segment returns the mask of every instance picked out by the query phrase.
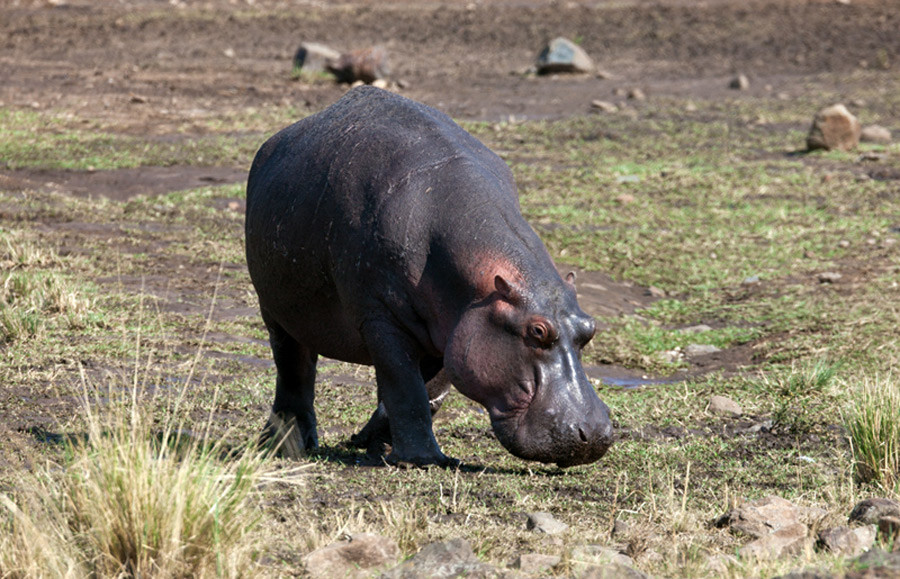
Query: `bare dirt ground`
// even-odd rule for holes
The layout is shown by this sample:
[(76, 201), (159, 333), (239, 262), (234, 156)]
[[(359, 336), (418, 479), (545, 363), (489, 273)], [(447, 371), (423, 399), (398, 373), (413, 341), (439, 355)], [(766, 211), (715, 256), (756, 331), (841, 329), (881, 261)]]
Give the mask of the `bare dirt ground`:
[[(470, 1), (417, 2), (213, 1), (120, 0), (115, 2), (18, 0), (0, 3), (0, 103), (6, 107), (66, 112), (113, 132), (172, 140), (197, 138), (209, 131), (203, 121), (214, 115), (282, 105), (315, 112), (339, 98), (347, 87), (327, 81), (308, 83), (291, 80), (291, 57), (301, 41), (318, 41), (345, 51), (380, 44), (389, 50), (393, 80), (403, 80), (401, 94), (439, 108), (458, 119), (488, 120), (556, 118), (589, 113), (592, 99), (622, 101), (630, 89), (639, 88), (651, 98), (671, 96), (700, 100), (728, 98), (788, 98), (807, 89), (807, 83), (837, 91), (850, 88), (855, 70), (887, 68), (900, 58), (900, 10), (895, 0), (811, 1), (674, 0), (606, 2)], [(147, 167), (114, 171), (12, 171), (0, 158), (0, 187), (11, 191), (41, 188), (126, 201), (135, 196), (245, 180), (247, 167)], [(145, 289), (170, 296), (169, 308), (200, 311), (207, 306), (191, 292), (207, 295), (214, 273), (192, 270), (189, 262), (174, 263), (161, 254), (158, 268), (141, 281)], [(587, 311), (600, 317), (626, 315), (655, 299), (643, 288), (593, 272), (581, 273), (581, 295)], [(527, 73), (543, 43), (558, 35), (576, 39), (596, 61), (603, 74), (542, 78)], [(690, 371), (736, 370), (752, 361), (752, 349), (742, 346), (704, 360)], [(77, 236), (115, 237), (104, 228), (81, 228), (62, 219), (45, 227), (71, 228)], [(627, 382), (642, 377), (623, 369), (594, 367), (591, 375)], [(751, 78), (750, 90), (737, 94), (727, 83), (738, 72)], [(246, 315), (238, 302), (219, 311)], [(174, 10), (184, 12), (185, 19), (168, 18)]]

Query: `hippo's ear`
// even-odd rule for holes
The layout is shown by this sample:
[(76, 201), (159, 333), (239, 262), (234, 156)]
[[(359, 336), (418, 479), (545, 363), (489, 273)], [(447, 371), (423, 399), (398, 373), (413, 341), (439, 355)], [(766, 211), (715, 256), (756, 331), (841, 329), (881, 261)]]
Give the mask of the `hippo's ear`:
[(566, 275), (565, 280), (566, 282), (574, 287), (576, 278), (576, 274), (575, 271), (571, 271)]
[(512, 303), (518, 303), (520, 300), (520, 294), (509, 282), (500, 275), (496, 275), (494, 279), (495, 289), (505, 301)]

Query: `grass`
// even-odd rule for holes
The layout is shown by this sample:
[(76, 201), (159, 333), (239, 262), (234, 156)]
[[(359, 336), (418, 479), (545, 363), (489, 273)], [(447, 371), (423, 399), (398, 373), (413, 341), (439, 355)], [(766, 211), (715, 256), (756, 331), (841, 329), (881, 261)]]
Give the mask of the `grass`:
[[(67, 576), (249, 574), (281, 576), (303, 572), (302, 555), (354, 532), (377, 532), (397, 541), (405, 558), (431, 542), (465, 537), (482, 560), (503, 567), (522, 553), (552, 553), (571, 566), (585, 545), (602, 545), (628, 553), (642, 572), (671, 577), (770, 577), (808, 566), (841, 572), (849, 561), (810, 549), (775, 562), (750, 561), (732, 557), (747, 541), (709, 523), (741, 501), (771, 494), (827, 511), (823, 526), (843, 525), (855, 501), (869, 495), (897, 497), (896, 416), (896, 373), (900, 355), (898, 308), (897, 180), (865, 178), (871, 168), (847, 153), (799, 155), (812, 102), (748, 98), (732, 102), (701, 102), (690, 112), (680, 100), (650, 99), (629, 115), (599, 115), (517, 123), (466, 123), (466, 127), (509, 160), (519, 184), (523, 212), (545, 240), (556, 262), (606, 271), (619, 280), (661, 288), (667, 296), (628, 316), (608, 320), (584, 355), (589, 363), (613, 362), (656, 377), (693, 367), (663, 361), (659, 353), (700, 343), (748, 351), (749, 368), (627, 390), (598, 383), (598, 392), (611, 408), (619, 439), (600, 463), (565, 470), (516, 460), (498, 446), (483, 410), (454, 393), (434, 422), (442, 449), (467, 465), (461, 470), (372, 468), (344, 442), (369, 416), (376, 400), (372, 369), (328, 361), (321, 364), (317, 396), (322, 449), (304, 465), (304, 485), (261, 474), (281, 463), (233, 450), (224, 440), (255, 441), (274, 393), (274, 371), (243, 261), (241, 215), (226, 204), (243, 196), (242, 185), (212, 186), (117, 202), (37, 190), (0, 192), (5, 225), (0, 238), (0, 379), (3, 383), (0, 485), (6, 499), (1, 565), (4, 574)], [(94, 168), (201, 163), (246, 165), (266, 134), (287, 123), (288, 110), (232, 110), (183, 125), (186, 133), (201, 125), (207, 137), (158, 139), (64, 116), (0, 107), (0, 155), (10, 168)], [(145, 399), (120, 400), (132, 387), (136, 334), (152, 371), (142, 383), (147, 393), (189, 392), (178, 412)], [(552, 540), (526, 531), (523, 512), (550, 511), (572, 529)], [(727, 395), (743, 407), (742, 417), (720, 417), (707, 411), (712, 395)], [(114, 385), (86, 407), (80, 403), (82, 384)], [(897, 145), (888, 145), (879, 168), (897, 169)], [(819, 281), (826, 270), (843, 274), (833, 283)], [(711, 329), (693, 334), (682, 330), (703, 323)], [(615, 520), (627, 523), (626, 531), (612, 533)]]
[(891, 376), (884, 378), (865, 378), (854, 389), (856, 396), (846, 419), (846, 425), (852, 448), (858, 477), (863, 483), (874, 482), (889, 492), (900, 493), (900, 386)]

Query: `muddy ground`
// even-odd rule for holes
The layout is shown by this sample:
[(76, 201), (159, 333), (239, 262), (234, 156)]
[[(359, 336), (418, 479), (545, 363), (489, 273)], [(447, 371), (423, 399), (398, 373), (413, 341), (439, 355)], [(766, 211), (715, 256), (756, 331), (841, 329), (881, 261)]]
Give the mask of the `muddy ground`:
[[(595, 2), (476, 1), (472, 2), (280, 2), (273, 0), (204, 2), (135, 0), (113, 2), (12, 0), (0, 4), (0, 106), (55, 112), (96, 124), (105, 131), (176, 141), (203, 137), (209, 118), (274, 106), (294, 106), (303, 114), (323, 108), (340, 97), (348, 88), (329, 81), (303, 82), (291, 78), (291, 59), (300, 41), (318, 41), (343, 50), (381, 44), (389, 50), (393, 81), (401, 81), (401, 93), (465, 120), (543, 119), (589, 114), (595, 98), (628, 105), (628, 92), (639, 87), (650, 99), (670, 97), (700, 101), (740, 98), (787, 99), (814, 89), (852, 93), (855, 71), (888, 68), (900, 59), (900, 11), (895, 0), (807, 1), (680, 0)], [(148, 167), (110, 171), (13, 170), (0, 158), (0, 188), (7, 191), (52, 190), (83, 197), (106, 197), (122, 204), (138, 195), (151, 195), (212, 184), (243, 182), (248, 166), (194, 166)], [(158, 254), (153, 270), (140, 278), (95, 280), (149, 293), (163, 300), (162, 308), (184, 313), (205, 312), (216, 272), (172, 257), (150, 244), (138, 249)], [(627, 314), (655, 299), (648, 289), (595, 272), (580, 272), (579, 287), (586, 310), (602, 319)], [(598, 75), (538, 77), (528, 72), (543, 44), (557, 35), (577, 39), (598, 64)], [(752, 347), (746, 345), (708, 357), (671, 379), (710, 370), (737, 371), (754, 362)], [(69, 229), (73, 249), (86, 238), (118, 240), (121, 229), (77, 225), (60, 218), (39, 227)], [(591, 376), (627, 384), (645, 376), (623, 368), (590, 367)], [(248, 315), (247, 304), (237, 295), (220, 297), (219, 317)], [(737, 72), (750, 78), (750, 89), (739, 93), (728, 87)], [(242, 200), (235, 199), (222, 209), (242, 212)], [(14, 208), (3, 211), (3, 219), (20, 219)], [(213, 336), (214, 340), (242, 340), (243, 336)], [(192, 17), (172, 21), (172, 10)]]

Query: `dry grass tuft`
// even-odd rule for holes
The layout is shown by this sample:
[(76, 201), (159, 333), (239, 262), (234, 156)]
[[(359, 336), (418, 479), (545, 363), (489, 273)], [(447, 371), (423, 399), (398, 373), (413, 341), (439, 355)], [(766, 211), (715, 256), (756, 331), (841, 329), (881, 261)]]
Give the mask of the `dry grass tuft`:
[(900, 485), (900, 383), (889, 378), (863, 379), (846, 422), (856, 467), (857, 475), (861, 482), (874, 482), (880, 484), (887, 490), (897, 490)]

